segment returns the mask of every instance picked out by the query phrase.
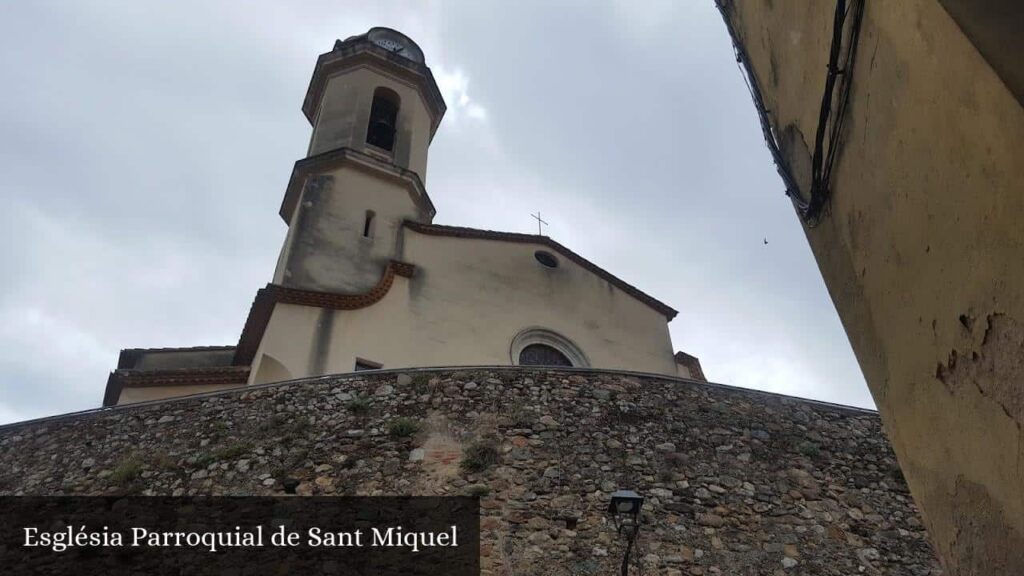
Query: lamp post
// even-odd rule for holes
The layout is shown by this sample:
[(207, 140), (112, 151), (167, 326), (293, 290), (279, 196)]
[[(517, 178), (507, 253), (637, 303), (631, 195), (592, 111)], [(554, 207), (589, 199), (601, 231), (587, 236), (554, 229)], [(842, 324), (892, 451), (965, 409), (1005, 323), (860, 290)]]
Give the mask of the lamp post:
[(621, 567), (621, 576), (627, 576), (629, 560), (634, 543), (638, 535), (640, 526), (640, 512), (644, 498), (632, 490), (618, 490), (612, 494), (608, 508), (608, 512), (618, 533), (626, 532), (627, 544)]

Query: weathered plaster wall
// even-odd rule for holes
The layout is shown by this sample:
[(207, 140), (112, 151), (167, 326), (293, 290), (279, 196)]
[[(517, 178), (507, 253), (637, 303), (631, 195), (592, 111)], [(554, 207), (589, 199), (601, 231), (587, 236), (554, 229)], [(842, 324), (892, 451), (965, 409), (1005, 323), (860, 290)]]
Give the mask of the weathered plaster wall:
[[(464, 365), (513, 365), (510, 349), (514, 337), (526, 328), (540, 327), (551, 330), (572, 341), (589, 359), (591, 367), (630, 370), (672, 375), (679, 374), (665, 316), (563, 256), (554, 270), (538, 264), (533, 252), (548, 247), (538, 244), (433, 236), (405, 230), (401, 241), (402, 250), (393, 256), (417, 266), (412, 279), (397, 277), (384, 299), (368, 307), (343, 312), (293, 305), (276, 305), (256, 358), (253, 382), (259, 382), (260, 364), (265, 353), (281, 364), (294, 377), (352, 371), (357, 357), (379, 363), (388, 368)], [(389, 222), (381, 222), (385, 231), (374, 242), (394, 242), (384, 235), (394, 234)], [(375, 283), (383, 273), (383, 264), (374, 279)], [(334, 263), (340, 270), (344, 261)]]
[[(297, 494), (395, 495), (480, 494), (484, 574), (607, 574), (615, 572), (623, 550), (604, 513), (611, 491), (630, 487), (647, 496), (637, 557), (648, 575), (881, 574), (892, 576), (938, 574), (934, 557), (875, 413), (720, 386), (606, 373), (511, 369), (407, 373), (366, 373), (240, 390), (0, 428), (0, 494)], [(461, 466), (468, 448), (482, 442), (497, 447), (496, 462), (474, 473)], [(395, 433), (400, 420), (419, 429), (405, 437)]]
[[(275, 275), (275, 282), (286, 286), (345, 294), (358, 294), (368, 291), (378, 282), (389, 260), (396, 256), (399, 231), (404, 220), (425, 221), (425, 216), (410, 196), (408, 189), (401, 182), (352, 166), (345, 166), (311, 178), (303, 190), (299, 206), (295, 212)], [(367, 210), (375, 212), (373, 235), (369, 238), (363, 236)]]
[[(1024, 114), (1019, 103), (936, 0), (867, 2), (843, 148), (834, 172), (833, 197), (818, 227), (805, 230), (812, 248), (936, 545), (951, 574), (1024, 574), (1024, 417), (1020, 360), (1024, 352), (1024, 226)], [(729, 12), (748, 54), (778, 133), (793, 135), (784, 150), (799, 179), (806, 182), (831, 38), (834, 3), (775, 1), (731, 2)]]

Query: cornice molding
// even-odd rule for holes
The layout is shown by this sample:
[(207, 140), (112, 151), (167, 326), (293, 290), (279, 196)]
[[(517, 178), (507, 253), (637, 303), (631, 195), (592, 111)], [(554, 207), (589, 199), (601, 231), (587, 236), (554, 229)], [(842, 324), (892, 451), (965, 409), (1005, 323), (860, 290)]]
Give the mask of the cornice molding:
[(315, 307), (333, 310), (353, 310), (367, 307), (380, 301), (390, 290), (396, 276), (411, 278), (415, 272), (415, 265), (391, 259), (377, 284), (367, 292), (360, 294), (344, 294), (295, 288), (274, 284), (269, 284), (258, 291), (251, 308), (237, 346), (233, 363), (237, 366), (250, 366), (253, 360), (265, 333), (275, 306), (279, 303)]
[(364, 170), (370, 173), (391, 179), (404, 185), (409, 193), (411, 199), (422, 209), (428, 212), (432, 219), (436, 213), (436, 209), (426, 190), (425, 186), (417, 173), (394, 164), (388, 163), (373, 156), (349, 147), (342, 147), (299, 160), (295, 164), (278, 214), (289, 225), (300, 198), (303, 187), (308, 178), (347, 165)]
[[(415, 265), (404, 262), (393, 260), (388, 263), (381, 278), (373, 288), (362, 294), (343, 294), (301, 289), (271, 284), (259, 290), (252, 305), (238, 345), (234, 347), (200, 347), (192, 350), (236, 350), (232, 366), (149, 370), (119, 369), (109, 375), (104, 395), (103, 406), (111, 406), (116, 404), (124, 387), (137, 387), (234, 384), (247, 384), (252, 361), (261, 342), (275, 306), (279, 303), (316, 307), (335, 310), (351, 310), (367, 307), (380, 301), (390, 290), (396, 276), (411, 278), (415, 272)], [(128, 364), (142, 349), (127, 349), (122, 352), (119, 366)], [(186, 351), (190, 349), (152, 349), (149, 351)]]
[(124, 388), (135, 388), (173, 386), (190, 386), (244, 384), (248, 381), (250, 366), (219, 366), (210, 367), (148, 370), (120, 369), (110, 373), (107, 382), (102, 406), (111, 406), (116, 405)]

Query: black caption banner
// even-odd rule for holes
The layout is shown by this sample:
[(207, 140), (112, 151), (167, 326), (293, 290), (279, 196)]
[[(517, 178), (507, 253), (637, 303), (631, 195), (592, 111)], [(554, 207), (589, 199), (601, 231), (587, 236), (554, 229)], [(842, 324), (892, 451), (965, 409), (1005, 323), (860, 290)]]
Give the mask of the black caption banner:
[(292, 574), (381, 575), (429, 575), (474, 576), (479, 573), (479, 501), (465, 497), (5, 497), (0, 497), (0, 566), (4, 574), (101, 574), (110, 575), (145, 574), (288, 575)]

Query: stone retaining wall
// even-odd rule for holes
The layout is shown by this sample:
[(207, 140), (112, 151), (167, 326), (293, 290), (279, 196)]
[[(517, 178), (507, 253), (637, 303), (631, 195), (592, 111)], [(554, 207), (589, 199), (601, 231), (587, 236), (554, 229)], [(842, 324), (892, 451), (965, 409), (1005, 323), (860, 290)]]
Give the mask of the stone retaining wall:
[(14, 425), (0, 429), (0, 494), (203, 494), (398, 495), (472, 494), (481, 496), (482, 562), (486, 574), (616, 574), (623, 546), (604, 514), (610, 492), (620, 488), (634, 489), (647, 497), (636, 557), (645, 574), (721, 574), (731, 576), (770, 574), (852, 574), (921, 575), (941, 573), (876, 413), (714, 385), (614, 373), (515, 368), (349, 374)]

